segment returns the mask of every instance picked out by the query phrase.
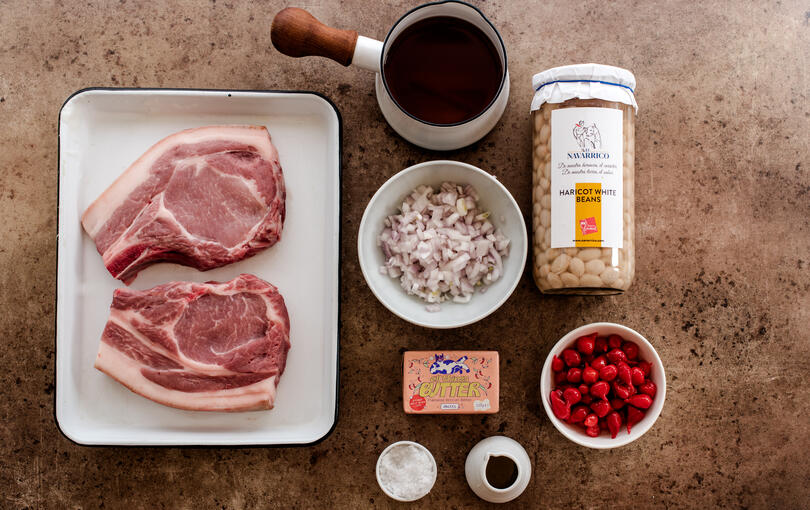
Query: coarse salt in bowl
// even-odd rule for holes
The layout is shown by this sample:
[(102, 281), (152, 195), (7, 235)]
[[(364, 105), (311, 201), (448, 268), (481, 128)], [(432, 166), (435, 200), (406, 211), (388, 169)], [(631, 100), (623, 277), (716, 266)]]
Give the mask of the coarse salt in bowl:
[[(614, 323), (601, 322), (584, 325), (569, 332), (554, 345), (547, 357), (541, 373), (541, 397), (545, 411), (553, 425), (566, 437), (577, 444), (596, 449), (608, 449), (626, 445), (644, 435), (652, 426), (662, 411), (666, 394), (666, 378), (662, 361), (650, 342), (644, 337), (633, 329)], [(595, 333), (601, 337), (616, 334), (620, 336), (626, 341), (633, 341), (639, 348), (638, 359), (650, 362), (653, 366), (649, 378), (656, 386), (656, 393), (651, 407), (646, 410), (644, 418), (633, 426), (629, 435), (626, 429), (626, 423), (623, 422), (615, 439), (603, 433), (596, 437), (587, 436), (583, 428), (577, 425), (573, 425), (557, 418), (552, 411), (549, 401), (549, 396), (553, 387), (553, 372), (551, 365), (554, 356), (561, 357), (565, 348), (574, 348), (577, 338)]]
[[(510, 193), (494, 176), (472, 165), (451, 160), (437, 160), (421, 163), (404, 169), (384, 183), (369, 202), (362, 218), (358, 234), (358, 254), (362, 273), (369, 287), (380, 302), (394, 314), (407, 321), (425, 327), (441, 329), (461, 327), (482, 319), (497, 310), (514, 291), (522, 275), (527, 256), (528, 239), (524, 219), (519, 207)], [(510, 240), (509, 254), (503, 258), (503, 274), (482, 293), (478, 289), (467, 303), (442, 302), (439, 311), (428, 311), (426, 301), (407, 293), (401, 286), (400, 280), (381, 273), (379, 268), (387, 262), (377, 240), (384, 227), (384, 221), (387, 216), (398, 213), (405, 198), (422, 184), (438, 189), (443, 182), (474, 186), (479, 196), (478, 207), (490, 213), (491, 222)]]
[(416, 501), (429, 493), (435, 483), (437, 476), (437, 466), (434, 458), (428, 449), (418, 443), (410, 441), (400, 441), (392, 444), (383, 450), (378, 459), (376, 466), (376, 477), (379, 485), (385, 494), (395, 500), (405, 502)]

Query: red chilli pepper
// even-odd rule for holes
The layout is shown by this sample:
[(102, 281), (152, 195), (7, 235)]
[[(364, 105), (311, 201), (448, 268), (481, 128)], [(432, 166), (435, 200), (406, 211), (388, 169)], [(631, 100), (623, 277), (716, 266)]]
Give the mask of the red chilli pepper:
[(585, 406), (580, 405), (580, 406), (575, 407), (572, 411), (570, 416), (569, 421), (573, 423), (579, 423), (583, 422), (589, 413), (589, 409)]
[(598, 380), (599, 376), (599, 372), (595, 368), (589, 367), (585, 367), (582, 373), (582, 381), (588, 384), (592, 384)]
[(616, 364), (622, 361), (626, 362), (627, 358), (625, 353), (619, 349), (614, 349), (607, 353), (607, 357), (610, 362)]
[(611, 438), (616, 438), (622, 423), (622, 419), (620, 413), (613, 411), (608, 415), (606, 420), (607, 422), (608, 428), (611, 434)]
[(551, 367), (554, 372), (558, 372), (562, 371), (564, 367), (564, 363), (562, 359), (561, 359), (555, 355), (554, 355), (552, 360)]
[(618, 378), (624, 383), (628, 385), (632, 384), (631, 371), (629, 365), (625, 362), (622, 361), (617, 364), (618, 374)]
[(581, 358), (580, 354), (576, 351), (572, 349), (565, 349), (562, 354), (563, 355), (563, 359), (568, 367), (578, 367), (581, 362)]
[(650, 397), (654, 397), (657, 391), (656, 385), (652, 381), (648, 380), (639, 386), (639, 392), (643, 394), (649, 395)]
[(601, 418), (605, 417), (612, 409), (610, 404), (605, 400), (599, 400), (590, 404), (591, 408), (598, 417)]
[(626, 424), (628, 435), (631, 431), (632, 427), (643, 419), (645, 415), (645, 413), (633, 407), (628, 407), (627, 414), (627, 422)]
[(601, 431), (600, 427), (598, 425), (596, 426), (587, 427), (585, 433), (590, 437), (597, 437), (600, 435)]
[(621, 348), (625, 353), (629, 360), (636, 360), (638, 356), (639, 352), (639, 348), (634, 342), (627, 341), (622, 344)]
[(617, 367), (614, 365), (607, 365), (599, 370), (599, 376), (601, 380), (606, 381), (613, 381), (617, 377), (618, 371)]
[(574, 367), (569, 369), (567, 373), (567, 380), (573, 383), (577, 383), (581, 382), (582, 378), (582, 369)]
[(610, 390), (610, 386), (607, 382), (603, 381), (598, 381), (591, 386), (590, 391), (591, 396), (596, 398), (605, 399), (607, 394)]
[(607, 352), (608, 348), (608, 343), (606, 338), (604, 337), (598, 337), (595, 342), (595, 352), (603, 353)]
[(594, 352), (595, 342), (597, 334), (596, 333), (578, 338), (576, 342), (577, 350), (581, 353), (585, 355), (589, 355)]
[(592, 368), (598, 371), (600, 370), (607, 365), (607, 359), (603, 356), (599, 356), (594, 359), (590, 365)]
[(607, 342), (609, 349), (619, 349), (624, 341), (621, 336), (614, 334), (608, 336)]
[(626, 385), (621, 382), (617, 380), (613, 382), (613, 391), (616, 396), (621, 399), (627, 399), (636, 393), (635, 387), (631, 385)]
[(565, 420), (569, 418), (570, 414), (570, 407), (563, 400), (557, 391), (552, 391), (550, 395), (550, 401), (553, 413), (557, 418), (561, 420)]
[(638, 368), (640, 368), (648, 378), (649, 374), (650, 375), (652, 367), (652, 363), (645, 361), (643, 361), (638, 364)]
[(577, 389), (573, 388), (567, 388), (563, 393), (563, 398), (565, 402), (569, 407), (580, 402), (581, 398), (581, 393)]
[(637, 386), (640, 385), (644, 382), (645, 378), (644, 372), (638, 367), (633, 367), (631, 370), (631, 383)]
[(593, 427), (598, 425), (598, 417), (595, 413), (591, 413), (586, 416), (586, 417), (583, 422), (583, 425), (587, 427)]
[(630, 396), (627, 400), (627, 403), (630, 405), (640, 409), (648, 409), (652, 405), (653, 401), (649, 395), (645, 394), (638, 394)]

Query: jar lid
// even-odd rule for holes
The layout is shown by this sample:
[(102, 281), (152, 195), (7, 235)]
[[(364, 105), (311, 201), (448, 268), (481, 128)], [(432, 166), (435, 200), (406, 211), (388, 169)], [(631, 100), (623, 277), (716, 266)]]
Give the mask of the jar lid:
[(634, 94), (636, 83), (634, 75), (626, 69), (600, 64), (590, 63), (555, 67), (534, 75), (532, 81), (533, 88), (535, 92), (531, 107), (532, 111), (539, 109), (543, 103), (560, 103), (574, 98), (583, 99), (599, 99), (607, 101), (614, 101), (633, 106), (637, 112), (638, 107)]

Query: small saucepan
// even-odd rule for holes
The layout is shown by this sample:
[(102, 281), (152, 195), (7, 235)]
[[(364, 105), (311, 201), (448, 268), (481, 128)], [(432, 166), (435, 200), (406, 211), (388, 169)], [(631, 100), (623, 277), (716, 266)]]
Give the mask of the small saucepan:
[(506, 53), (502, 38), (491, 22), (475, 6), (456, 0), (448, 0), (421, 5), (409, 11), (394, 24), (383, 42), (359, 35), (356, 31), (335, 29), (322, 24), (308, 12), (297, 8), (286, 8), (277, 14), (271, 28), (271, 42), (282, 53), (292, 57), (319, 56), (330, 58), (345, 66), (353, 65), (376, 72), (376, 96), (383, 115), (392, 128), (408, 141), (426, 149), (451, 150), (466, 146), (479, 140), (495, 126), (503, 113), (509, 96), (509, 78)]

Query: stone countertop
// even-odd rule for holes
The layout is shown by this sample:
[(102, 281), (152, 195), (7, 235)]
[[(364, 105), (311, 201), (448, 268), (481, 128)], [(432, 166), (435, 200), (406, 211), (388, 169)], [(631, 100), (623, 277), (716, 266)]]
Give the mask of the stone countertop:
[[(810, 439), (810, 212), (808, 72), (810, 10), (804, 2), (542, 2), (474, 1), (501, 31), (509, 53), (512, 93), (504, 118), (490, 134), (472, 147), (444, 154), (420, 150), (393, 134), (376, 107), (371, 74), (316, 58), (291, 60), (271, 48), (268, 25), (283, 3), (226, 1), (6, 1), (0, 5), (0, 246), (2, 398), (0, 405), (0, 508), (292, 508), (393, 506), (376, 485), (373, 468), (380, 450), (397, 439), (416, 439), (432, 450), (440, 466), (436, 488), (418, 506), (469, 507), (479, 503), (464, 481), (464, 456), (479, 439), (496, 434), (508, 435), (526, 446), (533, 463), (533, 478), (517, 507), (790, 507), (810, 500), (810, 470), (805, 459)], [(91, 86), (247, 89), (310, 89), (332, 98), (344, 121), (341, 353), (339, 421), (332, 435), (308, 448), (90, 448), (75, 445), (61, 435), (54, 422), (54, 298), (56, 262), (57, 118), (62, 102), (75, 90)], [(455, 331), (429, 331), (398, 320), (376, 301), (362, 279), (356, 254), (356, 232), (364, 207), (379, 185), (401, 168), (429, 159), (452, 158), (479, 166), (498, 176), (526, 212), (530, 210), (530, 75), (552, 66), (588, 61), (613, 64), (633, 70), (637, 78), (637, 271), (635, 284), (624, 297), (541, 297), (527, 270), (512, 298), (488, 319)], [(550, 347), (562, 334), (584, 323), (606, 320), (625, 324), (650, 337), (666, 365), (668, 388), (665, 407), (656, 425), (640, 440), (614, 451), (591, 451), (565, 440), (548, 421), (538, 398), (539, 371)], [(501, 352), (502, 411), (492, 416), (406, 416), (400, 409), (400, 362), (403, 349), (491, 348)], [(300, 4), (325, 22), (378, 38), (415, 2), (309, 0)]]

